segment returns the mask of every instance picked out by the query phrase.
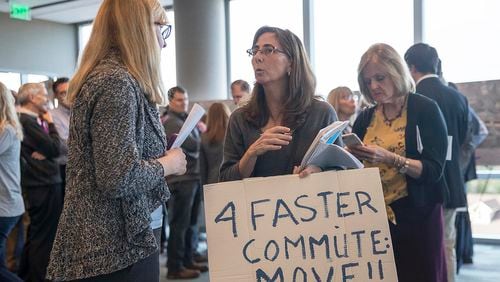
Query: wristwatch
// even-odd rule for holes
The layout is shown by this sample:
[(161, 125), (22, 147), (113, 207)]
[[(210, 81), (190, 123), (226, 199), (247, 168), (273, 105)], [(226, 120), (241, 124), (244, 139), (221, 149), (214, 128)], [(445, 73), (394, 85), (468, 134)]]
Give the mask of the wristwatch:
[(407, 172), (409, 167), (410, 161), (406, 158), (403, 166), (399, 169), (399, 173), (404, 174)]

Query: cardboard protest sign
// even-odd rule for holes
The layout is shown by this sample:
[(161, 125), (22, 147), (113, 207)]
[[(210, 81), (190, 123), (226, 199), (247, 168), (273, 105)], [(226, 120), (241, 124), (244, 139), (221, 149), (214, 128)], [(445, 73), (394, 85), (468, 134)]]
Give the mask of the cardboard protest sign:
[(300, 179), (295, 175), (248, 179), (205, 186), (204, 192), (210, 274), (210, 282), (229, 281), (370, 281), (397, 281), (392, 246), (378, 168), (323, 172)]

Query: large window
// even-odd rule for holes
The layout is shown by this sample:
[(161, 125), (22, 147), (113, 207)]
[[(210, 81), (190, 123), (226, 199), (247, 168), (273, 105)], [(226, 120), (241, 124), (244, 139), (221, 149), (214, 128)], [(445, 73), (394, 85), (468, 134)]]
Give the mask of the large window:
[(8, 89), (13, 90), (17, 92), (21, 85), (21, 76), (19, 73), (9, 72), (0, 72), (0, 82), (2, 82)]
[(244, 51), (251, 48), (253, 37), (258, 28), (265, 25), (289, 29), (303, 40), (303, 23), (302, 0), (254, 0), (250, 1), (240, 0), (229, 1), (230, 7), (230, 41), (231, 81), (238, 79), (243, 79), (252, 84), (255, 80), (250, 58)]
[(500, 12), (500, 1), (484, 0), (467, 1), (463, 0), (442, 0), (438, 1), (425, 1), (424, 10), (424, 41), (435, 47), (442, 61), (444, 77), (449, 81), (460, 82), (495, 80), (500, 78), (500, 60), (498, 56), (498, 50), (500, 50), (500, 22), (499, 18)]
[(175, 20), (173, 11), (168, 11), (167, 16), (170, 22), (173, 26), (172, 32), (170, 36), (167, 40), (167, 47), (162, 50), (162, 60), (161, 64), (162, 70), (163, 80), (165, 87), (167, 90), (172, 87), (177, 85), (176, 74), (176, 58), (175, 53), (176, 55), (175, 40)]
[(319, 94), (326, 96), (330, 90), (338, 86), (346, 86), (352, 89), (359, 89), (357, 82), (357, 66), (362, 55), (373, 43), (386, 43), (392, 46), (402, 55), (413, 43), (413, 0), (381, 0), (375, 1), (367, 0), (334, 1), (328, 0), (316, 0), (314, 4), (314, 37), (315, 67), (318, 84), (317, 90)]
[(84, 24), (79, 26), (79, 33), (78, 37), (79, 41), (79, 51), (78, 55), (79, 61), (85, 47), (88, 41), (89, 40), (93, 25), (91, 23), (89, 24)]
[(29, 83), (36, 83), (45, 82), (49, 80), (49, 77), (45, 75), (31, 74), (27, 74), (26, 78), (26, 82)]

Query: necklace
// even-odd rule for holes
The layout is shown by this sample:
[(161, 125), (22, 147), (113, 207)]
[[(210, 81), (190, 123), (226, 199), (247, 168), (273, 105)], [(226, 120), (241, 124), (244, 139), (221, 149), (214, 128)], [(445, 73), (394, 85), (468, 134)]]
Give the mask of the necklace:
[(384, 104), (382, 104), (382, 112), (384, 119), (384, 123), (389, 126), (392, 126), (392, 122), (397, 119), (401, 117), (402, 115), (403, 110), (406, 103), (406, 97), (399, 109), (395, 117), (389, 119), (386, 114)]

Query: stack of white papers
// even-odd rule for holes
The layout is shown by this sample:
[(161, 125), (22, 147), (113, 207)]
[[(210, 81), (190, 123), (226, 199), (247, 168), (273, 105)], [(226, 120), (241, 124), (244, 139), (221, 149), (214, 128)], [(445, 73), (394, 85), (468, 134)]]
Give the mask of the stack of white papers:
[(304, 168), (308, 165), (315, 165), (324, 169), (328, 168), (337, 167), (348, 169), (357, 168), (364, 168), (363, 164), (355, 157), (343, 148), (333, 143), (341, 136), (342, 132), (347, 126), (349, 122), (347, 121), (337, 121), (320, 130), (307, 151), (301, 163), (301, 168)]

